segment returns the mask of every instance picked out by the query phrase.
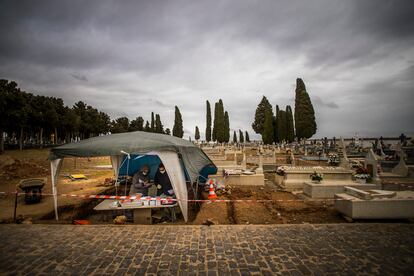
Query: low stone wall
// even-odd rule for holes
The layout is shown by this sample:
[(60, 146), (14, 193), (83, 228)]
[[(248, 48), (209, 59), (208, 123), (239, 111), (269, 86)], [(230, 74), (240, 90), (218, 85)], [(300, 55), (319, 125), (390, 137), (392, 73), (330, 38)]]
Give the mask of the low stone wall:
[(264, 186), (264, 174), (260, 174), (246, 175), (241, 174), (239, 175), (230, 175), (224, 178), (222, 175), (210, 175), (210, 178), (214, 179), (217, 181), (226, 185), (237, 186)]
[(298, 159), (294, 161), (297, 166), (325, 166), (327, 165), (327, 161), (323, 160), (306, 160)]
[(266, 172), (276, 172), (278, 166), (275, 164), (263, 164), (263, 171)]
[(367, 190), (380, 188), (375, 184), (362, 184), (354, 182), (347, 182), (343, 183), (322, 181), (321, 183), (317, 183), (307, 182), (304, 183), (303, 191), (305, 195), (313, 199), (331, 199), (335, 197), (335, 194), (343, 193), (345, 191), (345, 187), (353, 187), (357, 188), (361, 190)]
[[(262, 159), (262, 163), (265, 164), (276, 164), (276, 159), (274, 157), (270, 156), (263, 156)], [(259, 164), (259, 157), (257, 156), (247, 156), (246, 161), (251, 164)]]
[(323, 174), (324, 181), (331, 182), (346, 184), (347, 183), (352, 183), (352, 171), (341, 168), (335, 167), (285, 167), (285, 176), (276, 176), (275, 179), (277, 184), (283, 189), (287, 191), (299, 190), (303, 189), (304, 183), (310, 181), (310, 174), (315, 171)]
[(214, 160), (214, 161), (212, 160), (215, 166), (216, 165), (218, 167), (222, 167), (237, 166), (236, 162), (233, 160)]
[(366, 200), (344, 193), (335, 195), (335, 202), (334, 206), (337, 211), (350, 218), (355, 219), (405, 219), (414, 218), (414, 192), (411, 192), (411, 196), (406, 196), (407, 192), (397, 192), (396, 196), (392, 198)]
[(209, 158), (214, 162), (219, 161), (223, 161), (227, 160), (227, 157), (223, 155), (208, 155)]

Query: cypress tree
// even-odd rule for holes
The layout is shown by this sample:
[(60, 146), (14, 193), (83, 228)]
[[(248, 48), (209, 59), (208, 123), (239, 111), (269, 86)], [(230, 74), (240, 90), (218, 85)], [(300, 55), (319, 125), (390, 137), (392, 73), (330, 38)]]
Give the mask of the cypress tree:
[(218, 105), (219, 109), (218, 116), (218, 127), (217, 138), (220, 143), (226, 142), (225, 141), (225, 126), (224, 111), (224, 107), (223, 102), (220, 98)]
[(273, 124), (274, 128), (274, 142), (277, 143), (280, 141), (278, 131), (278, 117), (279, 107), (280, 106), (276, 105), (276, 112), (274, 118)]
[(209, 101), (206, 101), (207, 108), (206, 121), (206, 132), (205, 137), (206, 135), (206, 140), (207, 142), (211, 141), (211, 126), (212, 122), (211, 115), (211, 109)]
[[(271, 114), (273, 113), (272, 111), (272, 107), (271, 105), (265, 96), (263, 96), (263, 97), (256, 109), (254, 121), (252, 124), (252, 127), (256, 133), (261, 134), (263, 135), (264, 129), (265, 120), (266, 112), (270, 110)], [(270, 135), (273, 136), (273, 135), (274, 134)]]
[(226, 132), (225, 127), (226, 129), (225, 120), (225, 116), (223, 102), (221, 99), (216, 104), (215, 116), (214, 120), (215, 126), (213, 130), (213, 136), (215, 132), (215, 137), (218, 142), (221, 143), (225, 142), (226, 135), (225, 132)]
[(218, 110), (219, 110), (218, 105), (220, 103), (216, 102), (215, 104), (214, 115), (213, 127), (212, 140), (215, 141), (217, 140), (217, 128)]
[(151, 112), (151, 132), (155, 132), (155, 123), (154, 116), (154, 112)]
[(197, 142), (200, 138), (200, 134), (198, 126), (196, 126), (195, 129), (195, 140), (197, 140)]
[(240, 129), (239, 132), (239, 139), (240, 143), (244, 143), (244, 138), (243, 133)]
[(175, 136), (181, 138), (182, 138), (184, 133), (183, 128), (183, 123), (181, 114), (178, 107), (176, 105), (175, 108), (175, 116), (173, 130), (173, 136)]
[(305, 138), (309, 138), (316, 133), (317, 127), (315, 116), (314, 109), (304, 83), (302, 79), (298, 78), (296, 81), (295, 100), (295, 112), (294, 116), (296, 131), (296, 137), (300, 139)]
[(218, 141), (219, 143), (228, 142), (230, 138), (229, 116), (227, 110), (225, 113), (224, 108), (223, 101), (220, 99), (219, 101), (215, 103), (214, 118), (213, 125), (212, 140), (214, 141)]
[(225, 111), (224, 116), (224, 132), (225, 130), (223, 137), (224, 135), (224, 142), (228, 143), (230, 139), (230, 131), (229, 120), (229, 116), (227, 111)]
[(286, 120), (286, 112), (283, 110), (279, 110), (277, 118), (278, 118), (277, 124), (278, 126), (278, 130), (279, 142), (286, 141), (287, 139), (287, 130), (286, 125), (287, 127)]
[(234, 131), (233, 136), (233, 143), (237, 143), (237, 140), (236, 131)]
[(265, 117), (263, 134), (262, 135), (262, 140), (264, 144), (272, 144), (274, 139), (273, 119), (273, 115), (271, 109), (270, 110), (266, 110)]
[(158, 133), (164, 133), (163, 125), (162, 125), (161, 121), (160, 116), (159, 114), (156, 114), (155, 119), (155, 132)]
[(287, 141), (291, 143), (292, 142), (294, 141), (294, 129), (293, 114), (290, 105), (287, 105), (286, 110), (286, 128), (287, 136), (286, 134)]
[(247, 131), (245, 131), (245, 139), (248, 144), (250, 141), (249, 135)]

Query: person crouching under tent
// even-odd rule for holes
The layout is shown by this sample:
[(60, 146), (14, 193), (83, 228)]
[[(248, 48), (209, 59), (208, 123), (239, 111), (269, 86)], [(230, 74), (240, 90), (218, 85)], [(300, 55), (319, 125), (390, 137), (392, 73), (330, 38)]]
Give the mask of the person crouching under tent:
[(133, 196), (137, 193), (141, 193), (143, 197), (148, 195), (148, 188), (152, 186), (152, 183), (150, 183), (150, 176), (149, 178), (150, 169), (148, 165), (143, 165), (137, 173), (133, 175), (130, 191), (130, 195)]
[(168, 196), (172, 196), (175, 194), (169, 177), (167, 173), (163, 164), (164, 163), (160, 163), (159, 167), (155, 175), (154, 179), (154, 183), (157, 187), (157, 196), (163, 195)]

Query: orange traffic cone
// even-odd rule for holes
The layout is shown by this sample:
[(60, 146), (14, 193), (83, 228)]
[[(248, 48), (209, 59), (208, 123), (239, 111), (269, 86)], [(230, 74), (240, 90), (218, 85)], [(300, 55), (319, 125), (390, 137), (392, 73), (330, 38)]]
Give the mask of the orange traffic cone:
[(208, 199), (213, 199), (217, 198), (217, 196), (214, 190), (214, 187), (213, 182), (214, 181), (210, 180), (210, 184), (209, 191)]

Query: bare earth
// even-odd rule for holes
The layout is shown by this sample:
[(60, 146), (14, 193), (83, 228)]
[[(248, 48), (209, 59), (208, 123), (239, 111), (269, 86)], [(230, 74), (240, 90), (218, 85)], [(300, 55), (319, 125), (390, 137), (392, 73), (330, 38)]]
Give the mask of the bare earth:
[[(113, 177), (112, 170), (96, 168), (95, 166), (111, 164), (109, 158), (70, 158), (64, 159), (58, 185), (58, 193), (89, 194), (97, 194), (109, 189), (104, 179)], [(49, 149), (40, 150), (8, 151), (4, 154), (0, 156), (0, 192), (14, 192), (19, 181), (26, 178), (39, 177), (47, 177), (48, 181), (47, 185), (43, 189), (43, 193), (48, 194), (52, 193), (50, 178), (50, 164), (48, 159)], [(30, 205), (25, 204), (23, 197), (18, 197), (17, 215), (34, 219), (34, 220), (49, 216), (53, 211), (53, 200), (51, 196), (44, 196), (41, 203)], [(14, 195), (9, 195), (5, 197), (0, 197), (0, 220), (9, 220), (13, 217), (14, 207)], [(64, 209), (70, 207), (75, 208), (85, 201), (78, 198), (70, 198), (60, 197), (58, 200), (59, 207)], [(87, 175), (88, 180), (72, 181), (64, 175), (80, 173)]]
[[(219, 203), (206, 203), (202, 204), (200, 210), (192, 224), (202, 224), (207, 220), (220, 224), (278, 224), (301, 223), (341, 223), (346, 221), (333, 209), (332, 204), (326, 204), (323, 202), (306, 202), (294, 195), (290, 193), (278, 191), (271, 181), (266, 181), (265, 187), (261, 189), (257, 187), (232, 188), (231, 193), (218, 197), (223, 199), (274, 200), (270, 202), (241, 202)], [(205, 193), (204, 198), (208, 197)]]
[[(274, 200), (270, 202), (244, 202), (216, 203), (203, 203), (189, 210), (189, 224), (199, 225), (204, 224), (292, 224), (321, 223), (342, 223), (346, 221), (333, 209), (331, 202), (314, 202), (304, 201), (294, 194), (279, 191), (272, 181), (266, 180), (265, 188), (252, 187), (232, 188), (231, 193), (223, 194), (218, 198), (227, 199), (259, 199)], [(81, 195), (86, 194), (114, 194), (112, 182), (113, 173), (111, 169), (98, 167), (104, 165), (111, 165), (108, 157), (101, 158), (68, 158), (64, 159), (58, 186), (58, 193), (68, 193)], [(43, 188), (43, 193), (51, 194), (50, 171), (50, 165), (48, 159), (49, 149), (38, 150), (8, 151), (0, 157), (0, 192), (14, 192), (18, 183), (22, 179), (32, 177), (47, 177), (49, 183)], [(73, 219), (88, 219), (93, 223), (100, 223), (99, 218), (92, 209), (98, 204), (100, 200), (88, 200), (77, 198), (59, 197), (58, 201), (60, 217), (60, 223), (72, 223)], [(36, 223), (54, 223), (53, 206), (53, 201), (51, 196), (46, 195), (40, 204), (26, 205), (22, 196), (18, 198), (17, 214), (21, 219), (30, 218)], [(14, 207), (14, 195), (0, 196), (0, 221), (9, 222), (13, 219)], [(80, 173), (87, 175), (88, 180), (71, 181), (66, 175)], [(184, 219), (178, 219), (174, 224), (185, 224)], [(401, 189), (396, 184), (392, 184), (395, 189)], [(272, 179), (271, 175), (266, 175), (266, 179)], [(208, 198), (205, 192), (202, 197)]]

